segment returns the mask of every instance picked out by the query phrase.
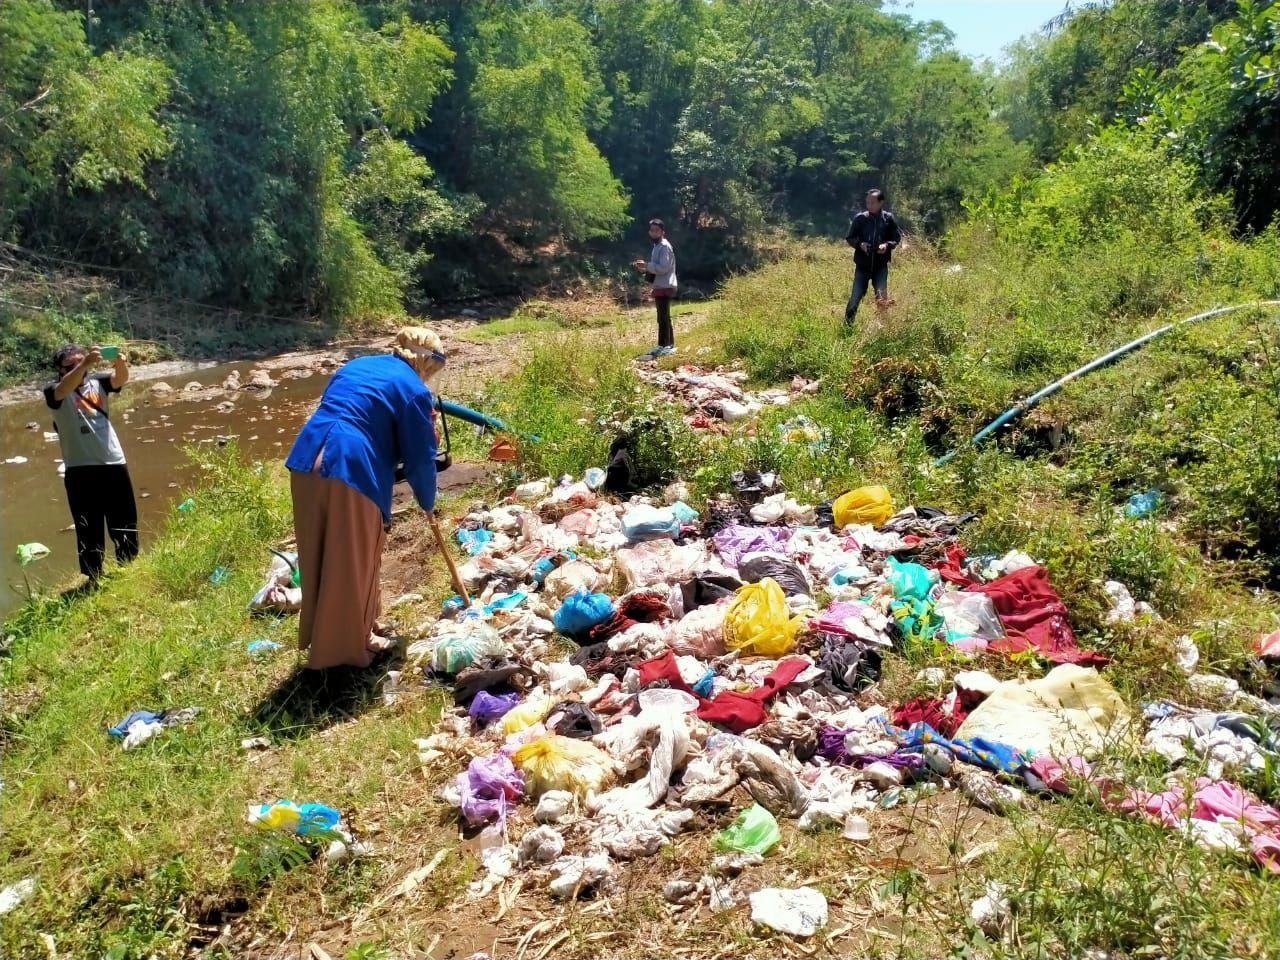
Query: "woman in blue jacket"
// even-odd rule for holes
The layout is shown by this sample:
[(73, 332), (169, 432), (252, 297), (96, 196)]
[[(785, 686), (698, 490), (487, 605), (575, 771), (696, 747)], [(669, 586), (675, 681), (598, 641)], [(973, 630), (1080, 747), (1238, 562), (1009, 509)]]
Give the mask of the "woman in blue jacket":
[(356, 358), (334, 373), (317, 409), (302, 429), (288, 457), (302, 588), (299, 646), (310, 651), (307, 666), (314, 670), (343, 665), (365, 667), (388, 642), (374, 631), (380, 611), (380, 560), (390, 522), (392, 491), (399, 463), (422, 509), (433, 510), (436, 496), (436, 441), (432, 395), (426, 383), (445, 366), (446, 358), (439, 336), (427, 328), (407, 327), (397, 333), (392, 354)]

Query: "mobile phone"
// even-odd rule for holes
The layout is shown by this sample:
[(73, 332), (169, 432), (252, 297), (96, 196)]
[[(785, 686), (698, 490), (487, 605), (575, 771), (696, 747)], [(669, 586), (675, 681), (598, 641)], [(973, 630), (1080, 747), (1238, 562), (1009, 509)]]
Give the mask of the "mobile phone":
[(101, 346), (99, 350), (101, 357), (106, 360), (114, 360), (118, 358), (120, 354), (120, 346)]

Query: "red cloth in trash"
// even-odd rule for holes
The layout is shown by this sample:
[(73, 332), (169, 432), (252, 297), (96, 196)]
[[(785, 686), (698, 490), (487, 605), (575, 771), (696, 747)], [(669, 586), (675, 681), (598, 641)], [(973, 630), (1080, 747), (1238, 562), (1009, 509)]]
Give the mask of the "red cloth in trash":
[(666, 601), (653, 594), (636, 594), (625, 598), (621, 601), (612, 617), (590, 629), (588, 636), (590, 643), (598, 643), (606, 640), (640, 622), (649, 623), (671, 618), (671, 610)]
[(942, 700), (938, 698), (918, 697), (905, 702), (894, 709), (891, 716), (895, 726), (905, 729), (918, 722), (927, 723), (940, 733), (947, 737), (953, 737), (967, 715), (968, 711), (963, 709), (957, 704), (960, 714), (945, 712)]
[(966, 587), (977, 583), (963, 568), (967, 558), (964, 548), (959, 543), (953, 543), (946, 548), (946, 559), (935, 568), (942, 579), (962, 587)]
[(660, 680), (666, 681), (671, 687), (688, 693), (700, 700), (696, 715), (702, 720), (724, 726), (737, 734), (767, 722), (768, 714), (763, 704), (782, 690), (810, 665), (803, 659), (785, 659), (766, 677), (759, 688), (750, 692), (725, 691), (712, 699), (704, 698), (693, 691), (680, 674), (674, 652), (669, 650), (661, 656), (638, 664), (641, 685), (645, 686)]
[(1049, 582), (1046, 568), (1030, 565), (988, 583), (969, 585), (965, 591), (988, 594), (1006, 631), (1007, 637), (990, 642), (989, 650), (1012, 653), (1033, 649), (1054, 663), (1072, 663), (1097, 666), (1110, 662), (1104, 654), (1079, 648), (1069, 622), (1067, 608)]

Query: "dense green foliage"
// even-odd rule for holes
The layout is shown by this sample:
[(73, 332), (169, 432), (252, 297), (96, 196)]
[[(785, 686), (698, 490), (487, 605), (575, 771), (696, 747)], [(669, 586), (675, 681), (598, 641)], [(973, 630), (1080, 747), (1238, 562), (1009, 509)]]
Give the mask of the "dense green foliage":
[(1280, 161), (1280, 5), (1273, 0), (1117, 0), (1111, 3), (1084, 3), (1055, 33), (1017, 45), (1000, 85), (1001, 113), (1015, 138), (1031, 146), (1037, 160), (1049, 162), (1111, 123), (1149, 131), (1167, 140), (1191, 166), (1203, 187), (1233, 196), (1239, 224), (1260, 231), (1280, 212), (1280, 182), (1274, 174)]
[[(878, 183), (899, 194), (897, 208), (920, 225), (940, 228), (960, 211), (960, 202), (1020, 169), (1020, 154), (991, 112), (991, 80), (949, 49), (947, 32), (861, 0), (798, 3), (586, 0), (487, 0), (466, 4), (412, 0), (175, 4), (160, 0), (102, 5), (86, 21), (82, 5), (64, 0), (9, 0), (0, 35), (0, 238), (124, 271), (131, 282), (173, 297), (245, 307), (280, 305), (349, 318), (395, 311), (408, 298), (469, 291), (468, 266), (495, 256), (478, 235), (535, 248), (553, 239), (575, 246), (619, 235), (632, 220), (662, 215), (690, 237), (685, 266), (716, 269), (727, 245), (741, 245), (770, 225), (839, 231), (861, 190)], [(433, 272), (429, 262), (444, 251), (450, 268)]]

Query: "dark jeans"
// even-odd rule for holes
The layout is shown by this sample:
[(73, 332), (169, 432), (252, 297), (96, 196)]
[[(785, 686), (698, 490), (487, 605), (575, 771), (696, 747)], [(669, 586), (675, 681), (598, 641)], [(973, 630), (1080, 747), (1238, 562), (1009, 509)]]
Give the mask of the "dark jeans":
[(887, 299), (888, 262), (875, 265), (873, 272), (860, 265), (856, 266), (852, 290), (845, 312), (845, 321), (850, 322), (854, 319), (860, 304), (865, 296), (869, 283), (873, 287), (878, 300)]
[(110, 534), (117, 560), (122, 563), (132, 560), (139, 553), (137, 509), (127, 465), (96, 465), (67, 468), (64, 480), (77, 538), (80, 571), (92, 580), (98, 579), (102, 572), (105, 553), (104, 527)]
[(658, 347), (675, 346), (674, 333), (671, 317), (671, 301), (674, 295), (670, 293), (660, 293), (655, 290), (654, 299), (657, 311), (658, 331)]

